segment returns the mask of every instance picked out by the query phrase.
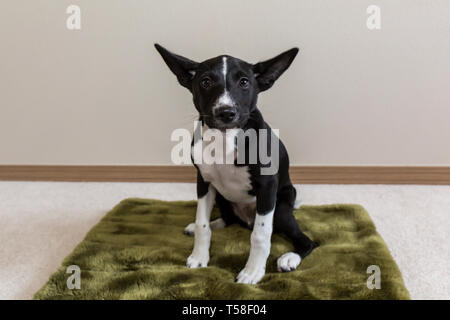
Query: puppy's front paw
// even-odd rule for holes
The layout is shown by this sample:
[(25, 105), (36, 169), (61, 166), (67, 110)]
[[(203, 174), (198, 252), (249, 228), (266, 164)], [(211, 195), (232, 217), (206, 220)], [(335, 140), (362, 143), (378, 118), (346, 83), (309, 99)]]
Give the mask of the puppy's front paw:
[(238, 283), (249, 284), (257, 284), (263, 277), (265, 273), (265, 268), (263, 267), (248, 267), (246, 266), (238, 275), (236, 279), (237, 284)]
[(289, 272), (295, 270), (300, 263), (301, 262), (301, 258), (297, 253), (291, 252), (290, 252), (283, 254), (277, 261), (277, 268), (279, 272)]
[(207, 267), (207, 265), (209, 261), (209, 257), (210, 256), (206, 255), (191, 254), (188, 258), (186, 264), (188, 268), (192, 268)]
[(184, 234), (191, 236), (193, 236), (195, 232), (195, 223), (190, 223), (189, 225), (185, 227), (184, 232)]

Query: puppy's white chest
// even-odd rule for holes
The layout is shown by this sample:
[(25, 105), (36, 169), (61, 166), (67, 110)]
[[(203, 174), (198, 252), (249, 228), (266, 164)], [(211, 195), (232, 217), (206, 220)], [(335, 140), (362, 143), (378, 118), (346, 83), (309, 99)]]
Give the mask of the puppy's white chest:
[(233, 164), (200, 164), (198, 166), (204, 180), (211, 183), (219, 193), (229, 201), (237, 203), (248, 203), (254, 201), (254, 197), (248, 194), (248, 191), (251, 190), (251, 186), (250, 175), (248, 171), (248, 167), (238, 167)]
[(234, 161), (236, 158), (235, 137), (238, 131), (232, 130), (226, 133), (222, 133), (217, 137), (223, 144), (215, 145), (210, 141), (200, 140), (194, 145), (193, 152), (198, 144), (202, 144), (203, 156), (202, 163), (196, 163), (204, 180), (211, 183), (218, 192), (226, 199), (231, 202), (238, 203), (249, 203), (255, 201), (255, 197), (248, 194), (252, 187), (250, 177), (247, 166), (235, 166)]

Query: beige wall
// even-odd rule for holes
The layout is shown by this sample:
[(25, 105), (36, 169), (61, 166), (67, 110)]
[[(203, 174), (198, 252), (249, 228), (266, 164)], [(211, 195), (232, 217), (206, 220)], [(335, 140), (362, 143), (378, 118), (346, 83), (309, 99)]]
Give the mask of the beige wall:
[[(254, 62), (271, 57), (290, 47), (299, 46), (302, 51), (292, 66), (273, 88), (260, 96), (260, 108), (271, 126), (279, 129), (294, 164), (319, 165), (450, 165), (450, 0), (365, 1), (361, 0), (245, 1), (240, 0), (216, 1), (111, 1), (2, 0), (0, 7), (0, 164), (170, 164), (170, 133), (177, 127), (191, 128), (195, 112), (188, 91), (179, 86), (153, 48), (153, 43), (157, 42), (176, 52), (198, 60), (226, 53)], [(65, 9), (71, 3), (80, 5), (82, 12), (82, 30), (67, 31)], [(366, 26), (366, 9), (371, 3), (381, 6), (381, 30), (369, 31)]]

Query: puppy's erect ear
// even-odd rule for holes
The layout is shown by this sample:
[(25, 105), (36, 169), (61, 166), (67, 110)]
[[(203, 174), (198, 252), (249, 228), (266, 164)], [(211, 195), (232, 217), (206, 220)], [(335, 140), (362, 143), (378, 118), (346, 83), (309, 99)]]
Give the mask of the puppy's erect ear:
[(253, 71), (256, 75), (256, 79), (258, 83), (259, 89), (260, 91), (264, 91), (270, 88), (274, 83), (290, 65), (294, 59), (297, 54), (299, 50), (298, 48), (293, 48), (271, 59), (253, 65)]
[(170, 69), (176, 76), (180, 84), (188, 89), (192, 92), (192, 79), (198, 66), (198, 63), (181, 56), (172, 53), (158, 44), (155, 44), (155, 47), (162, 57)]

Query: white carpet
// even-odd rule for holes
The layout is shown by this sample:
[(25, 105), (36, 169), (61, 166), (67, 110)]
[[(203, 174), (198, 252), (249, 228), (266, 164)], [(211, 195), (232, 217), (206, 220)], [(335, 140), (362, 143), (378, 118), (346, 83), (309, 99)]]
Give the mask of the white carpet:
[[(0, 299), (29, 299), (46, 281), (50, 275), (60, 264), (62, 260), (83, 238), (88, 230), (111, 208), (121, 200), (127, 197), (139, 197), (169, 200), (184, 200), (195, 199), (195, 188), (194, 184), (144, 183), (56, 183), (34, 182), (0, 182)], [(297, 185), (303, 204), (352, 203), (361, 204), (367, 209), (390, 249), (403, 274), (406, 285), (413, 299), (450, 299), (450, 186), (392, 186), (370, 185)]]

